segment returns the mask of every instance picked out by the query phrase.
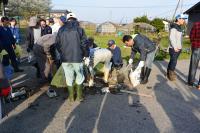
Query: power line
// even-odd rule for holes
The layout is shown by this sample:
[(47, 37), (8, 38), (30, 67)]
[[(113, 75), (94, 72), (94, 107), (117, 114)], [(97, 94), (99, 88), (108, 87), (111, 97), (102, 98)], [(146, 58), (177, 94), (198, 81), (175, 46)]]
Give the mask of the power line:
[[(145, 6), (96, 6), (88, 5), (90, 6), (84, 5), (74, 5), (60, 4), (54, 4), (57, 6), (68, 7), (72, 7), (87, 8), (157, 8), (172, 7), (177, 5), (159, 5)], [(184, 4), (186, 5), (182, 5), (185, 6), (190, 6), (195, 4)]]

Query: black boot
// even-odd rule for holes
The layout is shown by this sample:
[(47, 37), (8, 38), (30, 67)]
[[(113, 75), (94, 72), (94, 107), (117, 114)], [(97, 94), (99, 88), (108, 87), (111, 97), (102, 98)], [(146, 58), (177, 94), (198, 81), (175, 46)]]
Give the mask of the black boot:
[(151, 69), (150, 68), (146, 68), (145, 73), (144, 79), (139, 83), (144, 84), (146, 84), (148, 82), (148, 78), (151, 72)]
[(145, 76), (145, 67), (142, 67), (141, 72), (141, 76), (140, 74), (141, 81), (143, 81)]

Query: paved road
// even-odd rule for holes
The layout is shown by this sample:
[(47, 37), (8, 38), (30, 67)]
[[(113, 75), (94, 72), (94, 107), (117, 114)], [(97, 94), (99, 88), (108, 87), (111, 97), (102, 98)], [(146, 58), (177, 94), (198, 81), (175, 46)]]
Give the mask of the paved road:
[[(73, 103), (69, 103), (66, 99), (67, 95), (65, 91), (61, 89), (57, 90), (59, 97), (51, 99), (48, 98), (45, 93), (48, 87), (44, 86), (32, 96), (25, 100), (22, 100), (6, 105), (8, 109), (8, 116), (4, 118), (0, 126), (0, 133), (39, 133), (43, 132), (48, 133), (120, 133), (155, 133), (159, 132), (164, 133), (200, 133), (200, 91), (193, 88), (189, 88), (185, 83), (187, 78), (189, 62), (188, 60), (185, 61), (179, 61), (177, 72), (179, 76), (177, 82), (169, 82), (164, 75), (166, 70), (167, 62), (155, 62), (155, 63), (148, 85), (141, 85), (135, 89), (134, 88), (135, 93), (139, 93), (154, 96), (152, 98), (134, 95), (129, 95), (125, 93), (99, 95), (101, 94), (91, 95), (86, 95), (86, 100), (81, 104), (77, 102)], [(33, 77), (34, 70), (30, 72), (29, 66), (24, 68), (31, 73), (27, 75), (23, 76), (15, 81), (25, 79), (29, 79), (24, 82), (28, 87), (32, 87), (36, 85), (36, 83)], [(134, 101), (134, 106), (130, 107), (127, 102), (131, 99)]]

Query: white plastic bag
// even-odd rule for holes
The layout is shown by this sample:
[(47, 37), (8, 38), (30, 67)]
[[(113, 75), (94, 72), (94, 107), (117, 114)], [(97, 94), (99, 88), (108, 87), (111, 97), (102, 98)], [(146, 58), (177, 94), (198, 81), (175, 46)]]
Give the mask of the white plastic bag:
[(28, 63), (30, 63), (34, 61), (35, 61), (35, 57), (33, 52), (29, 52), (28, 55)]
[(139, 85), (141, 80), (140, 76), (141, 74), (141, 68), (137, 69), (136, 69), (133, 71), (132, 69), (129, 75), (131, 82), (133, 86), (134, 87), (135, 87)]

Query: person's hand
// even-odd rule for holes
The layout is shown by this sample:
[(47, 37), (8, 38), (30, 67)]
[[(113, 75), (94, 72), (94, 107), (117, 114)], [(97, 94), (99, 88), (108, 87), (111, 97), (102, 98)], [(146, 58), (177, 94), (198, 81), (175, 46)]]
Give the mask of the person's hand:
[(177, 48), (174, 48), (175, 53), (176, 52), (179, 52), (181, 50)]
[(16, 49), (16, 45), (12, 45), (13, 49)]
[(31, 50), (29, 47), (26, 49), (28, 53), (32, 51)]
[(89, 57), (84, 57), (84, 64), (87, 66), (89, 66), (90, 61)]
[(144, 68), (144, 61), (140, 61), (138, 65), (138, 67), (142, 68), (143, 66)]
[(129, 59), (128, 64), (129, 62), (129, 65), (133, 63), (133, 59)]

